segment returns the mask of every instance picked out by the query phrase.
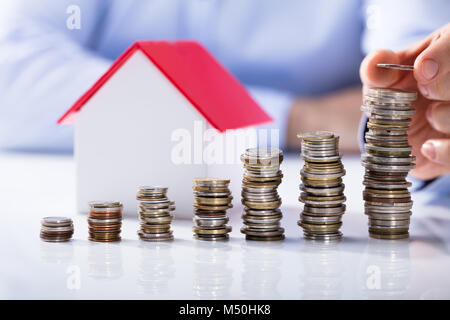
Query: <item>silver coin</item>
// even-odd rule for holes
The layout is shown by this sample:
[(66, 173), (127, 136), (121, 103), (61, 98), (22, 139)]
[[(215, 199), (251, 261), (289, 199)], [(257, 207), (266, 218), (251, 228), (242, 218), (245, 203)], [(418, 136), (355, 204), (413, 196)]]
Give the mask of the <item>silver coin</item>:
[(41, 237), (41, 241), (42, 240), (46, 242), (67, 242), (71, 240), (71, 237), (65, 237), (51, 238)]
[(304, 213), (303, 212), (300, 216), (300, 217), (303, 222), (310, 223), (336, 223), (341, 222), (342, 218), (342, 215), (332, 216), (323, 216), (311, 215), (307, 215)]
[(117, 224), (122, 222), (122, 220), (121, 218), (111, 219), (97, 219), (88, 217), (88, 223), (93, 224)]
[(361, 111), (371, 114), (385, 115), (390, 116), (409, 117), (415, 114), (415, 110), (414, 109), (404, 110), (399, 110), (390, 108), (390, 109), (385, 108), (372, 105), (361, 105)]
[(410, 210), (409, 212), (405, 213), (381, 213), (365, 212), (365, 214), (374, 219), (385, 220), (402, 220), (409, 219), (412, 214)]
[(247, 216), (243, 215), (243, 217), (242, 217), (246, 222), (254, 224), (276, 224), (280, 221), (282, 217), (281, 216), (277, 218), (267, 219), (260, 219), (250, 218)]
[(387, 98), (391, 98), (399, 100), (415, 101), (417, 98), (417, 92), (411, 92), (398, 89), (376, 88), (369, 88), (367, 92), (367, 94), (374, 97)]
[(246, 224), (247, 230), (248, 231), (263, 232), (274, 231), (278, 230), (280, 227), (280, 223), (263, 225), (264, 224), (252, 224), (245, 221), (244, 222), (245, 226)]
[(255, 216), (269, 216), (278, 215), (282, 215), (281, 210), (279, 209), (261, 210), (257, 210), (248, 208), (244, 208), (244, 212), (248, 215)]
[(40, 224), (51, 227), (52, 226), (59, 226), (72, 225), (73, 223), (71, 218), (63, 217), (43, 217)]
[(170, 237), (173, 235), (173, 231), (169, 230), (168, 232), (156, 233), (146, 233), (142, 231), (138, 231), (138, 235), (142, 238), (165, 238)]
[(403, 164), (408, 164), (415, 161), (416, 157), (415, 156), (405, 157), (397, 157), (393, 158), (383, 157), (376, 156), (365, 153), (366, 154), (362, 154), (361, 159), (364, 161), (374, 163), (382, 163), (380, 164), (386, 163), (390, 164), (394, 163)]
[(150, 192), (159, 193), (167, 193), (168, 189), (167, 187), (157, 186), (141, 186), (137, 189), (140, 191)]
[(229, 239), (229, 235), (228, 234), (218, 235), (204, 235), (194, 234), (194, 238), (198, 240), (209, 241), (224, 241)]
[(197, 216), (193, 218), (193, 221), (199, 226), (211, 227), (222, 226), (228, 223), (229, 219), (228, 217), (214, 218), (202, 218)]
[(301, 145), (301, 150), (314, 151), (326, 151), (333, 150), (337, 151), (338, 149), (338, 141), (326, 142), (322, 142), (322, 140), (320, 144), (311, 144), (303, 142)]
[(344, 204), (339, 205), (341, 206), (333, 207), (313, 207), (306, 205), (304, 207), (304, 212), (309, 214), (326, 215), (339, 214), (344, 213), (346, 209), (346, 205)]
[(407, 71), (412, 71), (414, 70), (414, 66), (412, 65), (391, 64), (380, 63), (376, 65), (378, 66), (376, 67), (391, 69), (395, 69)]
[(258, 177), (265, 178), (278, 177), (282, 175), (282, 172), (279, 170), (275, 172), (251, 172), (247, 171), (245, 172), (245, 176), (250, 177)]
[(336, 200), (327, 201), (319, 200), (311, 200), (299, 198), (299, 202), (300, 201), (308, 205), (319, 207), (322, 206), (334, 206), (342, 204), (346, 201), (346, 198), (344, 196), (342, 199)]
[(328, 234), (314, 234), (309, 232), (305, 232), (304, 234), (304, 238), (307, 240), (317, 241), (324, 242), (333, 242), (338, 241), (342, 239), (342, 234), (343, 233), (339, 232)]
[(145, 223), (152, 224), (162, 224), (169, 223), (173, 220), (173, 216), (169, 216), (167, 217), (149, 218), (144, 218), (141, 220)]
[(390, 190), (399, 189), (403, 189), (411, 187), (412, 184), (409, 182), (394, 183), (375, 183), (371, 182), (363, 181), (363, 185), (364, 185), (367, 187), (378, 189)]
[(41, 231), (44, 231), (48, 233), (53, 233), (53, 232), (57, 233), (64, 232), (73, 232), (74, 230), (73, 226), (69, 226), (55, 227), (42, 226), (41, 229)]
[(369, 226), (374, 227), (381, 227), (385, 226), (390, 227), (402, 227), (406, 228), (409, 227), (410, 223), (410, 221), (409, 219), (401, 220), (387, 220), (375, 219), (371, 217), (369, 217)]
[(376, 171), (383, 172), (408, 172), (416, 167), (415, 164), (405, 165), (386, 165), (369, 163), (364, 161), (363, 160), (362, 164), (365, 168)]
[(365, 146), (367, 150), (372, 150), (382, 152), (410, 152), (412, 151), (412, 147), (411, 146), (407, 147), (402, 147), (398, 148), (392, 147), (386, 147), (374, 146), (369, 144), (365, 144), (367, 145)]

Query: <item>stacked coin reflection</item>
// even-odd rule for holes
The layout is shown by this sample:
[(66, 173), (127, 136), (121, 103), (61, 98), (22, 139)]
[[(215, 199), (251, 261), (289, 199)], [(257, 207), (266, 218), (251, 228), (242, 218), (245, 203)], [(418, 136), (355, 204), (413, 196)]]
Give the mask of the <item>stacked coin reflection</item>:
[(192, 230), (196, 239), (213, 241), (220, 240), (227, 240), (229, 237), (228, 233), (232, 230), (232, 226), (227, 226), (229, 219), (226, 214), (226, 210), (233, 207), (231, 203), (233, 198), (229, 189), (230, 180), (214, 178), (199, 178), (194, 180), (194, 184), (193, 188), (194, 192), (194, 221), (195, 225)]
[(122, 203), (115, 201), (96, 201), (89, 203), (90, 211), (88, 219), (89, 233), (89, 240), (99, 242), (113, 242), (121, 240), (120, 233), (121, 233), (122, 217)]
[(372, 88), (366, 93), (361, 110), (369, 114), (369, 120), (367, 124), (368, 130), (365, 136), (366, 141), (365, 148), (366, 152), (362, 156), (362, 164), (365, 168), (363, 197), (365, 201), (365, 212), (369, 217), (369, 233), (371, 237), (382, 239), (400, 239), (409, 237), (409, 227), (412, 204), (411, 196), (408, 190), (412, 183), (406, 181), (407, 172), (415, 167), (415, 157), (411, 155), (412, 148), (408, 142), (407, 130), (411, 121), (410, 117), (415, 113), (411, 103), (417, 98), (416, 92), (408, 92), (395, 89)]
[(73, 234), (74, 230), (72, 219), (64, 217), (46, 217), (41, 220), (41, 228), (40, 237), (43, 241), (52, 242), (65, 242), (70, 240)]
[(297, 224), (303, 228), (304, 238), (309, 240), (332, 241), (341, 240), (342, 234), (339, 230), (342, 225), (341, 217), (345, 212), (345, 206), (344, 185), (342, 182), (342, 178), (345, 174), (339, 151), (339, 137), (332, 132), (322, 131), (311, 132), (299, 134), (298, 137), (302, 140), (301, 145), (302, 157), (305, 161), (304, 168), (300, 171), (302, 183), (300, 186), (301, 193), (298, 201), (304, 202), (304, 209)]
[(245, 225), (241, 228), (241, 232), (246, 234), (246, 240), (273, 241), (284, 239), (284, 230), (280, 225), (282, 214), (279, 208), (282, 203), (277, 191), (279, 185), (283, 176), (280, 169), (280, 165), (283, 159), (283, 154), (281, 150), (273, 148), (251, 148), (241, 155), (241, 160), (244, 165), (244, 172), (242, 188), (242, 203), (244, 206), (243, 220)]
[(139, 202), (138, 208), (141, 221), (140, 228), (138, 234), (141, 240), (148, 241), (166, 241), (173, 240), (173, 232), (171, 229), (171, 223), (173, 219), (172, 211), (175, 211), (175, 204), (168, 199), (167, 194), (168, 188), (162, 187), (143, 186), (139, 188), (136, 198)]

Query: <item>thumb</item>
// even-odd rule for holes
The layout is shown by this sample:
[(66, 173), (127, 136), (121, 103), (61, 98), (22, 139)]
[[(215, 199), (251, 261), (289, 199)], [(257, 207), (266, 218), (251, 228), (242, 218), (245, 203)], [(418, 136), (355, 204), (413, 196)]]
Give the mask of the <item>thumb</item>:
[(432, 139), (427, 141), (422, 145), (421, 149), (421, 153), (427, 158), (431, 161), (434, 162), (446, 165), (450, 165), (450, 139)]
[(418, 83), (418, 87), (422, 94), (429, 99), (448, 101), (450, 100), (450, 92), (448, 89), (450, 85), (450, 23), (436, 32), (428, 45), (418, 56), (414, 64), (414, 76)]
[(360, 69), (360, 75), (362, 83), (366, 86), (371, 87), (389, 87), (395, 83), (400, 79), (400, 74), (399, 70), (389, 70), (377, 67), (377, 63), (385, 63), (400, 64), (400, 59), (398, 55), (394, 52), (390, 50), (376, 50), (376, 51), (366, 56), (361, 64)]

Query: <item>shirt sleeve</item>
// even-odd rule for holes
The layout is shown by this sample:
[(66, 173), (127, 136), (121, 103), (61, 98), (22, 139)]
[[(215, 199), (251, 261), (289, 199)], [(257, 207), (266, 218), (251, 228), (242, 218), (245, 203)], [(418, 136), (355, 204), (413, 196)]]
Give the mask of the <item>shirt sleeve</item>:
[[(92, 49), (94, 45), (96, 25), (101, 13), (101, 2), (94, 0), (69, 1), (61, 0), (56, 1), (46, 0), (33, 2), (22, 0), (0, 1), (0, 148), (13, 150), (72, 151), (73, 126), (57, 125), (57, 120), (92, 83), (103, 74), (111, 62), (94, 54)], [(67, 21), (72, 13), (69, 6), (75, 6), (80, 10), (80, 29), (72, 29), (67, 26)]]
[(259, 126), (258, 129), (263, 129), (264, 134), (258, 134), (258, 145), (262, 147), (274, 147), (284, 149), (286, 145), (287, 124), (290, 110), (293, 104), (294, 96), (288, 93), (284, 92), (261, 87), (248, 87), (249, 92), (260, 105), (272, 118), (273, 122)]

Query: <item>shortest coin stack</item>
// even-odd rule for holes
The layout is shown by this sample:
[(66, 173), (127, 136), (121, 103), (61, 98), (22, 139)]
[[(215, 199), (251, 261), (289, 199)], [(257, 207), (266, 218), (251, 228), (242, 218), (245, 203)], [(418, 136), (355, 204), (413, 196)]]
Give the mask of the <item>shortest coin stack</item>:
[(141, 186), (138, 191), (136, 198), (140, 202), (138, 206), (141, 223), (138, 233), (140, 240), (156, 242), (174, 240), (173, 233), (171, 229), (171, 223), (174, 217), (172, 213), (175, 209), (175, 203), (170, 201), (167, 196), (168, 187)]
[(64, 217), (46, 217), (41, 220), (41, 228), (40, 237), (43, 241), (52, 242), (65, 242), (70, 240), (73, 234), (74, 230), (72, 219)]
[(298, 225), (302, 227), (304, 232), (304, 238), (309, 240), (330, 241), (341, 240), (342, 234), (339, 230), (342, 225), (341, 219), (346, 207), (344, 203), (346, 199), (344, 195), (344, 184), (341, 182), (345, 172), (338, 149), (339, 137), (332, 132), (322, 131), (305, 133), (297, 135), (302, 141), (302, 156), (305, 161), (305, 165), (301, 171), (301, 179), (303, 183), (300, 186), (301, 194), (298, 201), (305, 203)]
[(88, 219), (89, 231), (89, 240), (99, 242), (113, 242), (121, 240), (120, 233), (121, 233), (122, 217), (122, 203), (115, 201), (96, 201), (89, 203), (90, 211)]
[(193, 188), (194, 192), (194, 221), (195, 225), (192, 230), (195, 234), (195, 238), (199, 240), (213, 241), (222, 240), (227, 240), (229, 237), (228, 233), (232, 230), (232, 226), (227, 226), (229, 219), (226, 214), (226, 210), (233, 207), (231, 203), (233, 198), (228, 186), (231, 180), (212, 178), (199, 178), (194, 180), (194, 184)]

